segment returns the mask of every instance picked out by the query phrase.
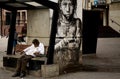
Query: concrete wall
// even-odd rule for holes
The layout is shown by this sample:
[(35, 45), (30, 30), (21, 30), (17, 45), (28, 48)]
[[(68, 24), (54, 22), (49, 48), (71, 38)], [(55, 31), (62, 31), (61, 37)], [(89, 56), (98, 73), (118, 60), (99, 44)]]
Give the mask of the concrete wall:
[[(113, 29), (120, 33), (120, 2), (119, 3), (112, 3), (112, 4), (111, 3), (109, 8), (109, 26), (111, 26)], [(112, 19), (114, 22), (112, 22)], [(116, 22), (115, 24), (114, 22)], [(117, 24), (116, 24), (117, 23)]]
[(82, 5), (82, 0), (77, 0), (77, 8), (76, 12), (77, 10), (76, 14), (77, 12), (77, 17), (79, 17), (82, 21), (82, 8), (83, 10)]
[(35, 38), (39, 39), (40, 42), (45, 43), (43, 44), (48, 46), (49, 42), (50, 32), (50, 22), (49, 15), (50, 17), (49, 9), (38, 9), (36, 10), (29, 10), (27, 11), (28, 15), (27, 13), (28, 20), (27, 31), (27, 44), (31, 44), (31, 41)]

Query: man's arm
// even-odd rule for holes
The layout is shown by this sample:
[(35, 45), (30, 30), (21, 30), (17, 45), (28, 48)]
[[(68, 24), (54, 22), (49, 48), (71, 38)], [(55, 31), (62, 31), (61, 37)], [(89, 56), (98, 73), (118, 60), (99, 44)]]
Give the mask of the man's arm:
[(23, 54), (32, 48), (34, 45), (32, 43), (32, 45), (24, 49), (20, 54)]
[(40, 56), (40, 53), (39, 52), (35, 52), (34, 55), (36, 56)]
[(42, 43), (40, 43), (39, 48), (40, 52), (38, 53), (43, 54), (45, 53), (44, 44)]
[(36, 56), (44, 55), (44, 47), (43, 43), (40, 43), (36, 50), (37, 51), (33, 54)]

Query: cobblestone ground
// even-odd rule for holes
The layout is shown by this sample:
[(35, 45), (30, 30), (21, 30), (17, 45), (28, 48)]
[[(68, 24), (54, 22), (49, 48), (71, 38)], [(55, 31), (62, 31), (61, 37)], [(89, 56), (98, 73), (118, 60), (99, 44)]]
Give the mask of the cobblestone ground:
[(7, 71), (2, 69), (0, 69), (0, 79), (120, 79), (120, 73), (116, 73), (114, 72), (115, 73), (111, 72), (82, 72), (70, 73), (55, 77), (49, 78), (36, 77), (32, 76), (28, 75), (30, 76), (26, 76), (25, 78), (14, 77), (16, 78), (11, 77), (12, 73), (11, 71)]
[(7, 46), (8, 38), (4, 37), (1, 37), (0, 35), (0, 52), (3, 52), (7, 50)]
[(1, 68), (0, 69), (0, 79), (43, 79), (43, 78), (32, 76), (29, 75), (24, 78), (14, 77), (16, 78), (10, 77), (12, 76), (14, 72), (6, 70), (7, 69)]
[[(96, 55), (97, 56), (83, 56), (83, 64), (89, 66), (86, 70), (76, 72), (72, 73), (67, 73), (56, 77), (48, 78), (37, 77), (29, 75), (28, 75), (23, 79), (120, 79), (120, 38), (105, 38), (101, 39), (103, 38), (99, 39), (98, 40), (97, 48)], [(2, 57), (5, 55), (6, 55), (7, 43), (8, 38), (3, 37), (2, 39), (0, 36), (0, 79), (21, 79), (18, 77), (14, 78), (10, 76), (14, 73), (14, 72), (6, 70), (5, 68), (4, 70), (3, 64), (2, 66), (3, 61)], [(94, 71), (90, 69), (95, 68), (96, 70)], [(91, 70), (88, 70), (89, 69)]]

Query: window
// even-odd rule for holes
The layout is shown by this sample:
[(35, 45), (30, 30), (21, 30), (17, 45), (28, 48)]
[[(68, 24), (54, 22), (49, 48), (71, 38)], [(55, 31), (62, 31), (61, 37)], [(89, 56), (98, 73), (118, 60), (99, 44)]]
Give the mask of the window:
[(20, 12), (17, 12), (17, 19), (16, 19), (18, 26), (20, 23)]
[(22, 12), (22, 20), (24, 24), (26, 20), (26, 16), (25, 12)]
[(6, 19), (5, 17), (6, 21), (5, 24), (8, 25), (10, 25), (11, 17), (11, 13), (10, 12), (6, 12)]

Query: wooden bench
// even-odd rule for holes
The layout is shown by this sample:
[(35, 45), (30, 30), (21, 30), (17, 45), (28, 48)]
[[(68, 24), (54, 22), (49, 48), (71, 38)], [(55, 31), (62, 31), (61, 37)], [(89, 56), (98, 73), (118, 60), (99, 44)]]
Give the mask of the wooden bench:
[(26, 48), (30, 46), (30, 45), (21, 44), (17, 44), (16, 47), (15, 53), (18, 53), (22, 51)]
[[(17, 59), (21, 56), (20, 53), (20, 52), (29, 46), (31, 45), (27, 45), (19, 44), (17, 45), (16, 46), (15, 55), (9, 55), (3, 56), (3, 66), (6, 67), (10, 67), (15, 68), (16, 67)], [(32, 58), (30, 62), (29, 61), (30, 70), (34, 70), (41, 69), (41, 65), (43, 64), (46, 65), (47, 63), (47, 57), (46, 56), (47, 52), (46, 54), (48, 47), (49, 46), (45, 46), (45, 54), (39, 57)]]
[[(41, 55), (37, 57), (31, 59), (34, 60), (39, 60), (44, 61), (44, 64), (48, 63), (47, 62), (47, 57), (46, 57), (48, 46), (44, 46), (45, 51), (44, 54), (45, 55)], [(31, 45), (18, 44), (16, 46), (15, 54), (19, 53), (25, 49), (26, 48), (30, 46)]]

